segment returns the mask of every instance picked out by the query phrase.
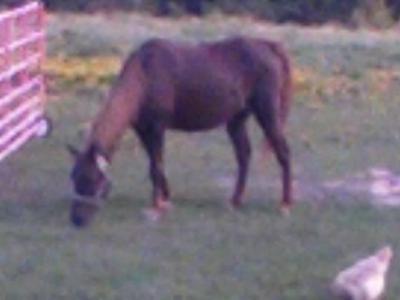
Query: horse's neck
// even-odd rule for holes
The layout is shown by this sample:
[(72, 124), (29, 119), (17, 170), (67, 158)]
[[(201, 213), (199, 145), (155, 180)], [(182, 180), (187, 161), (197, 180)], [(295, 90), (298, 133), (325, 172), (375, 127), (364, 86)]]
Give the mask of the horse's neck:
[(133, 125), (136, 121), (142, 94), (141, 89), (141, 85), (137, 78), (130, 76), (127, 72), (121, 74), (111, 91), (105, 104), (95, 119), (92, 129), (90, 140), (98, 145), (103, 149), (109, 157), (111, 157), (118, 143), (127, 129)]

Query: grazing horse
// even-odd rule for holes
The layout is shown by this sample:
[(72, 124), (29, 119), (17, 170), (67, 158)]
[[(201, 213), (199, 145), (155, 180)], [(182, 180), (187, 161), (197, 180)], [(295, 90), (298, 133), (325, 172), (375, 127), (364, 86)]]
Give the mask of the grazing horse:
[(283, 129), (290, 105), (291, 91), (291, 74), (288, 56), (280, 44), (271, 41), (252, 38), (236, 37), (220, 41), (195, 45), (187, 45), (160, 39), (150, 40), (129, 56), (114, 84), (102, 109), (95, 119), (85, 148), (80, 152), (71, 146), (70, 150), (76, 160), (71, 175), (77, 197), (73, 202), (71, 210), (71, 221), (78, 226), (86, 225), (92, 217), (110, 188), (107, 170), (117, 145), (129, 127), (135, 131), (148, 155), (150, 164), (149, 168), (153, 187), (152, 208), (148, 211), (150, 216), (156, 217), (170, 208), (168, 182), (164, 173), (163, 158), (164, 138), (167, 128), (189, 132), (206, 130), (225, 125), (232, 144), (238, 165), (238, 176), (230, 203), (235, 207), (241, 206), (247, 176), (251, 149), (246, 128), (246, 121), (252, 114), (261, 128), (282, 170), (282, 182), (283, 194), (280, 208), (287, 213), (292, 202), (291, 189), (292, 183), (290, 153)]

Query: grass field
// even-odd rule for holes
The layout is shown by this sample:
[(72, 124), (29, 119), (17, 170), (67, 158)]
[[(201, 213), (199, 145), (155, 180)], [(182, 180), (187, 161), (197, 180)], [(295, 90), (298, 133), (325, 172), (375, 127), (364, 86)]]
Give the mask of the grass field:
[[(88, 16), (59, 15), (50, 17), (48, 74), (50, 98), (49, 112), (55, 124), (52, 138), (42, 141), (34, 141), (2, 164), (0, 170), (0, 299), (227, 299), (310, 300), (332, 299), (327, 289), (331, 280), (340, 269), (385, 244), (391, 244), (396, 255), (390, 272), (387, 299), (399, 299), (400, 266), (398, 262), (400, 213), (398, 208), (371, 206), (368, 194), (327, 190), (323, 188), (325, 182), (366, 172), (372, 166), (382, 166), (399, 173), (400, 125), (400, 45), (397, 32), (346, 31), (333, 27), (306, 29), (293, 26), (276, 27), (251, 20), (213, 15), (204, 20), (190, 19), (162, 20), (140, 15)], [(294, 157), (297, 192), (297, 203), (290, 218), (283, 218), (278, 214), (279, 170), (274, 160), (261, 161), (262, 137), (258, 127), (250, 123), (254, 153), (245, 207), (241, 212), (232, 213), (225, 206), (236, 170), (232, 152), (223, 129), (189, 135), (169, 132), (166, 155), (167, 171), (173, 192), (174, 210), (167, 218), (154, 225), (143, 218), (142, 210), (150, 204), (150, 185), (147, 175), (147, 161), (134, 136), (128, 134), (115, 158), (112, 170), (114, 189), (108, 203), (88, 229), (76, 231), (68, 222), (69, 200), (72, 194), (68, 176), (71, 162), (64, 148), (66, 142), (82, 143), (80, 132), (96, 113), (121, 60), (128, 52), (150, 37), (160, 36), (192, 42), (217, 39), (239, 33), (272, 38), (282, 41), (290, 51), (295, 69), (296, 94), (288, 129)]]

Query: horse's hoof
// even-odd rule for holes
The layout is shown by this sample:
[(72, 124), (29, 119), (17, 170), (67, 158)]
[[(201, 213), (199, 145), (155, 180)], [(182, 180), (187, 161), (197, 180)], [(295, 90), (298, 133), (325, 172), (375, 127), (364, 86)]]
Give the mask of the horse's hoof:
[(240, 202), (234, 201), (230, 200), (232, 201), (226, 202), (226, 206), (229, 211), (234, 212), (238, 212), (242, 207), (242, 203)]
[(159, 203), (158, 201), (157, 207), (154, 207), (147, 209), (144, 210), (144, 215), (147, 220), (152, 222), (156, 222), (160, 220), (162, 217), (162, 216), (173, 209), (173, 204), (168, 201), (160, 201)]
[(163, 200), (165, 201), (160, 201), (158, 204), (158, 210), (162, 211), (163, 212), (167, 212), (171, 211), (174, 207), (172, 203), (169, 201), (167, 201)]
[(285, 205), (281, 205), (280, 210), (281, 215), (284, 217), (290, 217), (291, 214), (290, 205), (284, 204)]
[(160, 210), (159, 209), (151, 208), (149, 209), (145, 209), (143, 213), (147, 221), (154, 222), (158, 222), (160, 219), (162, 214)]

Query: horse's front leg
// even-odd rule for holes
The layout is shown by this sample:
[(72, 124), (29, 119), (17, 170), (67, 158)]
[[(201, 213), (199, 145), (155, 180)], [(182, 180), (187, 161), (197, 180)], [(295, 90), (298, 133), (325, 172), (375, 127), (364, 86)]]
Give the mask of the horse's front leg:
[(155, 125), (137, 129), (138, 135), (144, 147), (149, 158), (149, 173), (153, 187), (153, 194), (152, 199), (153, 203), (152, 208), (148, 209), (145, 213), (148, 218), (152, 220), (157, 220), (164, 213), (172, 208), (172, 206), (169, 200), (169, 189), (167, 180), (164, 172), (163, 155), (165, 129), (160, 126), (153, 126)]

